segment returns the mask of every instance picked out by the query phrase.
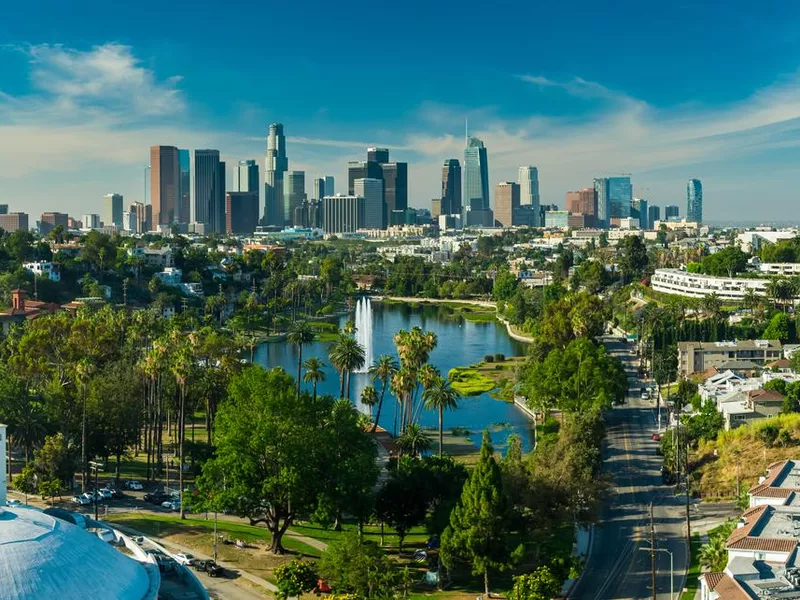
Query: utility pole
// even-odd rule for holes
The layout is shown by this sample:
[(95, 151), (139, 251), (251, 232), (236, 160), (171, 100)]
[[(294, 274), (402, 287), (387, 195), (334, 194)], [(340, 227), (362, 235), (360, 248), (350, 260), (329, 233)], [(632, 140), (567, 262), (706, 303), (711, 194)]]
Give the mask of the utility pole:
[(650, 540), (652, 579), (652, 592), (653, 600), (657, 600), (656, 573), (656, 560), (655, 539), (655, 535), (653, 513), (653, 504), (651, 500), (650, 507)]
[(685, 459), (686, 496), (686, 524), (687, 536), (686, 540), (687, 546), (687, 554), (691, 556), (691, 536), (690, 513), (690, 482), (689, 459), (689, 452), (688, 439), (687, 439)]

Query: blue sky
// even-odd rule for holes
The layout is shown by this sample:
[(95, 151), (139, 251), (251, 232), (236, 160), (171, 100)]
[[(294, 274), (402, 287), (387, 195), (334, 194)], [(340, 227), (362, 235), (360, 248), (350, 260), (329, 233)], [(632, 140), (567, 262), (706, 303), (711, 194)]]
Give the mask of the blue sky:
[(708, 219), (800, 219), (797, 191), (800, 101), (800, 4), (762, 1), (755, 13), (751, 3), (644, 2), (400, 2), (163, 2), (159, 3), (57, 2), (48, 1), (7, 5), (0, 23), (0, 201), (35, 215), (42, 211), (99, 212), (101, 195), (116, 190), (132, 201), (142, 199), (142, 174), (150, 144), (219, 148), (229, 162), (256, 157), (263, 164), (265, 126), (275, 120), (285, 124), (290, 166), (313, 176), (333, 173), (341, 190), (347, 160), (361, 158), (368, 143), (389, 146), (395, 159), (409, 161), (410, 204), (425, 207), (440, 191), (440, 165), (445, 158), (462, 156), (464, 119), (489, 148), (490, 184), (515, 178), (520, 163), (539, 166), (543, 202), (563, 204), (565, 191), (590, 185), (593, 176), (631, 172), (636, 192), (658, 204), (684, 204), (686, 179), (702, 178)]

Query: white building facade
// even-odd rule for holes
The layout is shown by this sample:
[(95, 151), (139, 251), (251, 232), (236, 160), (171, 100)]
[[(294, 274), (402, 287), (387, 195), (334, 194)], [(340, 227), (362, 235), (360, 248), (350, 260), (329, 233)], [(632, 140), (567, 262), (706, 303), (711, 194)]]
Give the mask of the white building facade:
[(742, 301), (749, 289), (760, 295), (766, 295), (768, 280), (756, 278), (737, 278), (719, 277), (685, 272), (677, 269), (657, 269), (651, 279), (651, 286), (654, 291), (697, 298), (702, 298), (713, 293), (723, 300)]

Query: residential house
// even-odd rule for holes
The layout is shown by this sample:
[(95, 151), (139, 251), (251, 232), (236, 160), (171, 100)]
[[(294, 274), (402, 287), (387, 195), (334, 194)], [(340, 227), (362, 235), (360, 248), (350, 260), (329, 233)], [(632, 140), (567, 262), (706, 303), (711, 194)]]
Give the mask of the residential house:
[(756, 370), (766, 364), (781, 358), (783, 350), (780, 340), (744, 340), (742, 341), (702, 342), (691, 341), (678, 343), (678, 373), (681, 378), (687, 378), (697, 373), (701, 373), (712, 367), (722, 371), (728, 368), (734, 371), (748, 372)]

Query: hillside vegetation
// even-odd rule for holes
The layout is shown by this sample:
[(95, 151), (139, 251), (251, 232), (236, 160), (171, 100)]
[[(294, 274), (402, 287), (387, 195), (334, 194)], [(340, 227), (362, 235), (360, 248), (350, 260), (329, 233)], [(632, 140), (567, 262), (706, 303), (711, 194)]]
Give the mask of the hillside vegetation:
[(737, 428), (733, 430), (720, 432), (716, 440), (700, 442), (692, 457), (693, 487), (703, 497), (726, 496), (734, 496), (737, 488), (737, 478), (742, 490), (746, 490), (764, 474), (768, 465), (777, 461), (800, 457), (800, 413), (791, 413)]

